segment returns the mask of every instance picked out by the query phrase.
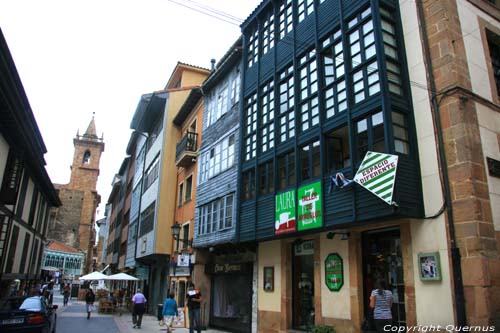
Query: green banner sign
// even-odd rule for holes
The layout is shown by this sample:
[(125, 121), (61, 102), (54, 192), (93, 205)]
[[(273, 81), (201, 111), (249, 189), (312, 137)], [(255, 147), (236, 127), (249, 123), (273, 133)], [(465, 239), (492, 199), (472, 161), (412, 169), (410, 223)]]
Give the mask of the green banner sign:
[(275, 235), (286, 233), (293, 232), (296, 230), (296, 213), (295, 194), (295, 190), (291, 190), (286, 192), (281, 193), (275, 196)]
[(303, 186), (298, 189), (298, 229), (299, 231), (317, 228), (322, 226), (322, 208), (321, 201), (322, 191), (321, 182), (314, 183)]
[(343, 265), (343, 261), (338, 253), (330, 253), (325, 260), (325, 282), (330, 291), (339, 291), (342, 287), (344, 283)]

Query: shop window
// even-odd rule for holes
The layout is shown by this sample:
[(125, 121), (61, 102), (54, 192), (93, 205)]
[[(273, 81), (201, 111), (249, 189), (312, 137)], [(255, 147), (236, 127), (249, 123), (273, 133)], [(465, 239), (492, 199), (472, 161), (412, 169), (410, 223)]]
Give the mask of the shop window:
[(280, 73), (279, 100), (279, 139), (281, 143), (285, 142), (295, 136), (295, 121), (294, 98), (294, 88), (293, 65), (289, 65), (284, 71)]
[(292, 150), (292, 152), (287, 153), (278, 157), (278, 189), (283, 189), (290, 186), (294, 185), (296, 181), (295, 172), (295, 154)]
[(311, 143), (304, 145), (299, 148), (300, 155), (299, 158), (299, 169), (301, 173), (300, 176), (300, 180), (301, 182), (321, 176), (320, 175), (320, 144), (319, 140), (318, 140)]
[(242, 194), (243, 200), (249, 200), (255, 198), (255, 171), (256, 170), (252, 169), (243, 173), (242, 180)]
[(262, 90), (261, 105), (260, 130), (260, 135), (261, 141), (260, 148), (262, 152), (264, 152), (274, 147), (274, 142), (275, 132), (274, 128), (275, 108), (274, 85), (274, 81), (270, 81), (270, 82), (263, 86)]
[(274, 165), (273, 161), (272, 161), (259, 165), (259, 193), (260, 195), (264, 195), (275, 192), (274, 191)]
[(330, 174), (336, 171), (350, 166), (350, 152), (348, 130), (347, 125), (342, 127), (334, 130), (327, 134), (326, 139), (326, 150), (327, 170)]
[(361, 162), (368, 150), (378, 152), (385, 152), (385, 147), (384, 124), (383, 113), (380, 111), (366, 118), (357, 121), (355, 127), (356, 131), (357, 155), (357, 163)]

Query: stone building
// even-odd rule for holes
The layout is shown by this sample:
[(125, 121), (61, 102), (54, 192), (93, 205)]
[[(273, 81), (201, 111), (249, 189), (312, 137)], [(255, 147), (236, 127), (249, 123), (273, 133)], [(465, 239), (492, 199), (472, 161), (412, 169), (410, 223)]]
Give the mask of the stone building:
[(96, 189), (99, 172), (100, 157), (104, 149), (103, 137), (99, 138), (96, 134), (95, 121), (93, 117), (87, 129), (83, 135), (77, 134), (73, 141), (75, 149), (71, 169), (70, 183), (62, 185), (55, 184), (63, 206), (51, 211), (53, 223), (51, 227), (50, 234), (51, 238), (83, 251), (86, 255), (83, 267), (83, 274), (92, 271), (96, 231), (94, 226), (96, 209), (101, 199)]

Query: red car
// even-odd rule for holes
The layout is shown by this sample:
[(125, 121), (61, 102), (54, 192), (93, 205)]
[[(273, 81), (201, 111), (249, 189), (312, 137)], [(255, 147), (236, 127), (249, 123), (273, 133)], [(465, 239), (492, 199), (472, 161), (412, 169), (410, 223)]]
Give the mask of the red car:
[(10, 297), (0, 300), (0, 332), (5, 333), (56, 333), (56, 323), (57, 317), (56, 313), (57, 305), (49, 305), (44, 297), (34, 296), (36, 297)]

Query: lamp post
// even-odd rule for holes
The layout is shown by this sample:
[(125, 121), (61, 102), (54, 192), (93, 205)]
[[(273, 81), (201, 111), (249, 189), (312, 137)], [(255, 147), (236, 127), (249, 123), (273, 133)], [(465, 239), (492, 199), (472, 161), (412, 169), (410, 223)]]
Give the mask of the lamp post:
[(172, 235), (173, 239), (184, 244), (185, 244), (190, 247), (191, 245), (192, 247), (192, 240), (180, 238), (181, 225), (177, 222), (175, 222), (171, 227)]

